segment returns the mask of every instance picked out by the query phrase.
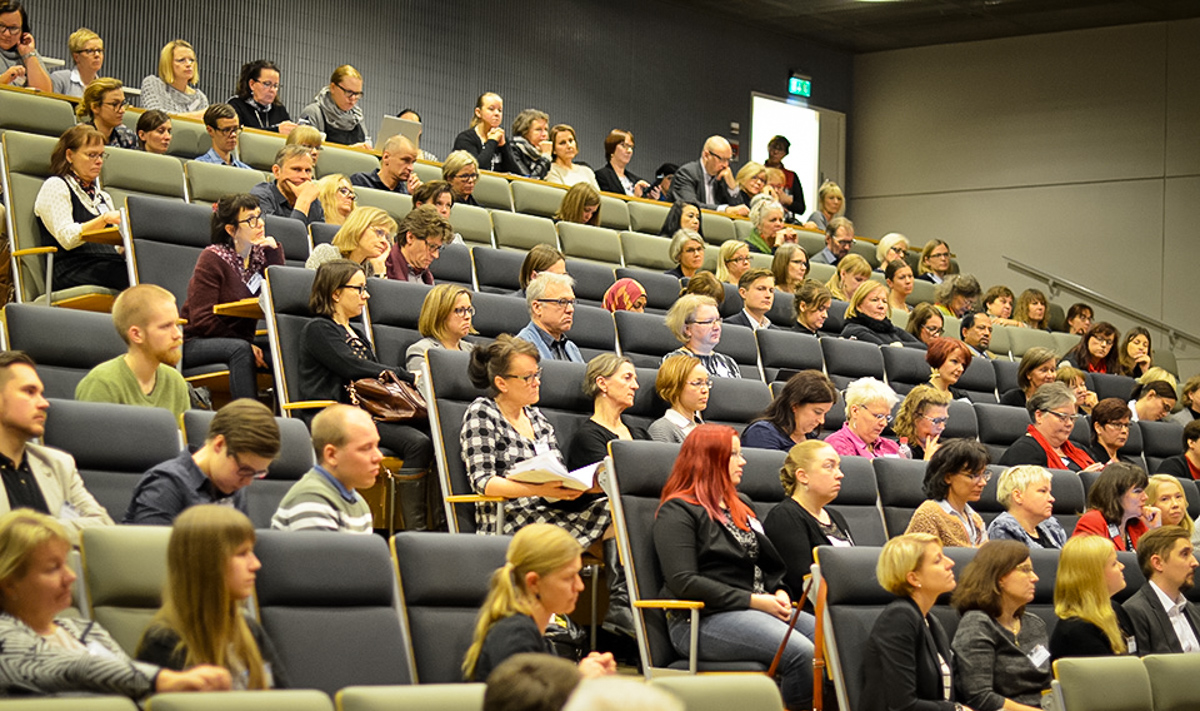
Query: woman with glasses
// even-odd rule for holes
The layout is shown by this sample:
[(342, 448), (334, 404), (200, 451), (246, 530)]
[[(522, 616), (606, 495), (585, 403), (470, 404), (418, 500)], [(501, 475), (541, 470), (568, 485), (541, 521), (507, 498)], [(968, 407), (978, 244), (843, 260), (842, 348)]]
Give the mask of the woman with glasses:
[(85, 88), (99, 76), (105, 57), (103, 39), (91, 29), (80, 27), (68, 37), (68, 47), (74, 65), (74, 69), (63, 69), (52, 72), (50, 76), (53, 92), (62, 95), (82, 97)]
[(82, 98), (76, 109), (76, 115), (80, 123), (93, 125), (105, 138), (106, 144), (110, 146), (136, 150), (138, 146), (138, 140), (134, 132), (123, 124), (127, 104), (122, 82), (111, 78), (100, 78), (89, 84), (83, 93)]
[(741, 378), (740, 368), (734, 359), (727, 355), (714, 351), (721, 338), (722, 319), (719, 314), (718, 305), (712, 298), (698, 295), (684, 295), (677, 300), (665, 317), (665, 324), (684, 346), (665, 355), (664, 361), (674, 355), (689, 355), (698, 358), (711, 376), (718, 377)]
[(1120, 336), (1115, 326), (1108, 322), (1101, 321), (1095, 324), (1080, 337), (1080, 341), (1066, 354), (1065, 359), (1070, 365), (1085, 372), (1112, 374), (1120, 374), (1119, 354), (1116, 344)]
[(575, 129), (568, 124), (559, 124), (551, 128), (549, 135), (552, 146), (553, 162), (545, 178), (547, 182), (570, 186), (580, 183), (586, 183), (598, 191), (600, 189), (594, 173), (589, 166), (573, 163), (578, 154), (577, 139)]
[(902, 442), (906, 442), (911, 451), (913, 459), (928, 461), (939, 447), (939, 440), (947, 425), (949, 418), (948, 409), (953, 399), (952, 395), (928, 385), (918, 385), (907, 394), (895, 418), (893, 429)]
[(1001, 473), (996, 492), (997, 501), (1005, 508), (1005, 512), (996, 517), (988, 526), (988, 536), (990, 540), (1012, 540), (1020, 542), (1029, 548), (1052, 549), (1062, 549), (1068, 535), (1053, 515), (1052, 474), (1042, 466), (1022, 465), (1007, 468)]
[(476, 159), (479, 168), (496, 172), (516, 172), (520, 169), (512, 159), (502, 124), (503, 118), (503, 99), (495, 92), (486, 92), (478, 97), (468, 128), (456, 136), (453, 145), (453, 151), (464, 151)]
[(818, 208), (809, 215), (804, 226), (810, 229), (826, 230), (828, 222), (841, 214), (845, 206), (845, 200), (841, 187), (831, 181), (825, 181), (818, 187)]
[(385, 260), (398, 228), (394, 219), (384, 210), (374, 207), (356, 207), (335, 235), (331, 243), (323, 243), (315, 246), (305, 264), (306, 268), (316, 270), (321, 264), (338, 259), (347, 259), (361, 265), (368, 277), (385, 276), (386, 269)]
[(825, 439), (841, 456), (859, 456), (867, 458), (890, 457), (900, 457), (899, 445), (894, 441), (881, 436), (891, 420), (892, 408), (899, 402), (899, 398), (891, 388), (875, 378), (865, 377), (851, 382), (845, 390), (846, 420), (841, 429)]
[(917, 305), (911, 312), (905, 329), (928, 347), (937, 339), (943, 336), (944, 319), (936, 306), (924, 302)]
[(1077, 523), (1072, 536), (1091, 535), (1102, 536), (1110, 539), (1118, 551), (1135, 551), (1141, 535), (1162, 525), (1162, 517), (1159, 508), (1148, 504), (1148, 496), (1145, 490), (1149, 482), (1147, 474), (1139, 467), (1123, 462), (1118, 462), (1107, 465), (1088, 490), (1087, 510)]
[(176, 39), (166, 44), (160, 52), (157, 75), (147, 75), (141, 83), (141, 102), (144, 109), (160, 109), (170, 114), (201, 118), (209, 103), (205, 94), (196, 87), (198, 80), (198, 65), (195, 52), (191, 44), (181, 39)]
[(409, 346), (405, 353), (405, 361), (410, 372), (416, 373), (425, 371), (425, 353), (432, 349), (442, 349), (454, 351), (471, 352), (476, 346), (465, 338), (469, 335), (477, 333), (471, 324), (475, 310), (472, 304), (472, 292), (467, 288), (453, 284), (440, 284), (433, 287), (425, 296), (418, 321), (418, 330), (423, 338)]
[(56, 291), (91, 284), (121, 291), (129, 285), (125, 259), (115, 246), (84, 241), (83, 235), (120, 224), (120, 215), (111, 196), (100, 188), (99, 178), (106, 153), (104, 136), (92, 126), (81, 124), (68, 129), (59, 139), (50, 156), (50, 176), (43, 184), (35, 200), (34, 211), (37, 216), (42, 246), (54, 247), (58, 250), (54, 257), (52, 279), (48, 286)]
[(698, 357), (687, 355), (675, 355), (664, 359), (657, 372), (655, 384), (656, 392), (670, 406), (663, 416), (651, 423), (648, 429), (649, 437), (655, 441), (681, 444), (695, 427), (702, 423), (701, 414), (706, 408), (710, 392), (711, 378)]
[(645, 194), (650, 184), (627, 169), (634, 152), (634, 140), (631, 132), (620, 129), (613, 129), (604, 141), (607, 164), (595, 172), (595, 177), (600, 190), (623, 195), (653, 199), (658, 199), (658, 190), (652, 190), (650, 194)]
[(337, 67), (331, 75), (329, 85), (321, 89), (316, 95), (313, 102), (301, 109), (299, 119), (313, 126), (324, 134), (324, 141), (355, 147), (371, 147), (364, 126), (364, 114), (359, 102), (363, 95), (363, 77), (357, 69), (348, 64)]
[(765, 254), (772, 254), (780, 245), (797, 242), (797, 233), (792, 229), (785, 226), (785, 209), (773, 196), (761, 194), (749, 202), (750, 208), (749, 219), (754, 229), (744, 238), (753, 251)]
[(354, 187), (346, 176), (341, 174), (332, 174), (322, 177), (318, 182), (319, 187), (318, 200), (322, 206), (325, 223), (335, 225), (343, 225), (356, 206), (357, 194)]
[(1104, 398), (1094, 407), (1089, 419), (1092, 436), (1089, 452), (1094, 461), (1104, 463), (1123, 460), (1118, 453), (1128, 440), (1130, 434), (1131, 414), (1126, 402), (1118, 398)]
[(803, 370), (791, 376), (766, 410), (749, 424), (743, 432), (741, 441), (748, 447), (789, 451), (796, 445), (818, 437), (828, 412), (838, 400), (838, 392), (833, 384), (822, 372), (815, 370)]
[(880, 266), (876, 271), (882, 271), (891, 261), (898, 260), (905, 263), (909, 248), (908, 238), (902, 234), (892, 232), (880, 239), (876, 249), (876, 255), (877, 261)]
[(278, 98), (281, 87), (281, 74), (277, 65), (270, 60), (260, 59), (244, 64), (241, 68), (234, 95), (227, 102), (235, 109), (241, 126), (280, 133), (287, 136), (297, 124), (291, 121), (288, 110)]
[(1153, 380), (1137, 385), (1133, 393), (1133, 399), (1129, 401), (1128, 405), (1133, 421), (1142, 421), (1155, 422), (1165, 419), (1174, 407), (1177, 401), (1177, 393), (1175, 388), (1171, 383), (1164, 380)]
[(905, 533), (927, 533), (936, 537), (944, 547), (979, 547), (988, 540), (985, 524), (979, 514), (972, 509), (970, 502), (978, 501), (991, 476), (987, 469), (989, 461), (987, 449), (979, 442), (963, 439), (953, 439), (943, 442), (927, 463), (924, 479), (924, 492), (927, 498), (915, 511)]
[(257, 398), (257, 380), (257, 370), (269, 368), (268, 356), (264, 351), (265, 339), (255, 342), (256, 319), (213, 314), (214, 305), (260, 296), (268, 266), (285, 264), (283, 248), (273, 238), (266, 235), (258, 198), (247, 194), (231, 194), (221, 198), (216, 205), (211, 219), (211, 244), (201, 252), (188, 286), (187, 297), (180, 314), (187, 321), (184, 327), (183, 365), (185, 369), (215, 363), (227, 363), (230, 373), (230, 391), (233, 398)]
[(443, 163), (442, 170), (443, 180), (449, 183), (455, 203), (463, 203), (475, 206), (480, 206), (473, 196), (479, 177), (479, 164), (475, 157), (465, 150), (456, 150), (449, 155)]
[(886, 264), (884, 271), (885, 280), (888, 287), (888, 305), (891, 311), (897, 311), (908, 314), (914, 309), (907, 304), (907, 299), (912, 293), (915, 278), (911, 266), (905, 261), (898, 259), (894, 259)]
[(786, 243), (778, 247), (775, 251), (771, 267), (771, 271), (775, 278), (776, 290), (795, 295), (805, 281), (809, 270), (809, 262), (804, 250), (796, 244)]
[(961, 616), (951, 647), (957, 659), (959, 697), (975, 711), (1036, 711), (1041, 708), (1042, 692), (1050, 688), (1051, 672), (1048, 633), (1043, 619), (1025, 609), (1033, 601), (1039, 577), (1034, 570), (1028, 547), (1017, 542), (1001, 540), (984, 543), (965, 569), (950, 602)]
[(495, 503), (476, 504), (476, 522), (479, 531), (512, 534), (531, 523), (553, 523), (565, 529), (586, 549), (601, 539), (611, 520), (606, 499), (597, 483), (586, 491), (553, 482), (535, 484), (520, 482), (507, 476), (515, 465), (540, 454), (547, 454), (563, 461), (553, 427), (536, 406), (539, 399), (542, 372), (539, 353), (532, 343), (503, 333), (494, 342), (471, 352), (467, 375), (474, 386), (488, 392), (470, 405), (464, 415), (460, 435), (461, 454), (476, 494), (506, 498), (503, 529), (498, 531)]
[(919, 260), (917, 278), (939, 285), (949, 274), (951, 269), (951, 252), (947, 243), (939, 239), (934, 239), (927, 242), (923, 248)]
[(668, 250), (671, 259), (676, 263), (676, 267), (664, 273), (681, 280), (686, 278), (691, 279), (702, 268), (706, 251), (706, 244), (703, 238), (699, 233), (687, 228), (681, 228), (675, 232)]
[(43, 62), (35, 47), (35, 41), (31, 32), (27, 11), (23, 3), (18, 0), (4, 0), (0, 5), (0, 68), (3, 72), (0, 76), (0, 84), (26, 87), (42, 91), (52, 91), (52, 83)]
[(716, 277), (720, 281), (737, 287), (741, 277), (750, 267), (750, 248), (744, 241), (734, 239), (723, 242), (719, 249)]
[(1066, 385), (1055, 381), (1039, 387), (1027, 401), (1025, 406), (1034, 422), (1027, 426), (1026, 432), (1010, 445), (998, 462), (1002, 465), (1009, 466), (1026, 464), (1040, 466), (1050, 469), (1068, 469), (1072, 471), (1099, 471), (1105, 465), (1095, 463), (1087, 451), (1069, 441), (1076, 418), (1075, 396)]
[(1026, 352), (1018, 365), (1017, 378), (1018, 387), (1003, 393), (1000, 399), (1000, 404), (1019, 407), (1025, 407), (1028, 401), (1038, 389), (1044, 385), (1055, 382), (1057, 377), (1057, 355), (1053, 350), (1042, 347), (1031, 347)]

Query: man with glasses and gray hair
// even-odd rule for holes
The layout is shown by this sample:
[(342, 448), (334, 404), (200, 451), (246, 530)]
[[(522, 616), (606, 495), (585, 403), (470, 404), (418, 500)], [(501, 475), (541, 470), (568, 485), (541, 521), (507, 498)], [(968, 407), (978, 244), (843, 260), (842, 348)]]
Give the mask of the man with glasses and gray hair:
[(537, 348), (542, 359), (557, 360), (584, 363), (583, 358), (577, 346), (566, 337), (572, 326), (577, 301), (573, 290), (574, 280), (568, 275), (562, 275), (549, 272), (542, 272), (531, 281), (526, 289), (526, 297), (532, 321), (515, 336), (532, 344)]
[(434, 285), (434, 279), (430, 266), (439, 257), (444, 244), (453, 239), (453, 232), (449, 222), (439, 213), (434, 205), (426, 204), (411, 210), (401, 222), (398, 232), (400, 236), (392, 247), (386, 261), (386, 272), (389, 279)]
[(826, 227), (825, 248), (809, 260), (813, 263), (822, 263), (836, 266), (840, 260), (849, 254), (855, 238), (855, 229), (853, 223), (846, 217), (836, 217), (829, 221)]
[(694, 203), (705, 209), (725, 212), (730, 215), (749, 216), (749, 207), (741, 203), (740, 190), (730, 166), (732, 149), (728, 141), (720, 136), (711, 136), (706, 140), (700, 159), (683, 165), (675, 173), (669, 190), (670, 200), (674, 202)]

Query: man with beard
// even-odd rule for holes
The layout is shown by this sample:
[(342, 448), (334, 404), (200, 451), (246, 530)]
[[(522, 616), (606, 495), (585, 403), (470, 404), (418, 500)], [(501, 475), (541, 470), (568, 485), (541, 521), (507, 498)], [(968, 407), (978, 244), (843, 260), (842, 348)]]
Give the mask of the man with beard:
[(72, 457), (67, 453), (28, 441), (44, 435), (47, 410), (50, 406), (43, 394), (44, 389), (31, 358), (21, 351), (2, 351), (0, 355), (0, 476), (3, 486), (0, 490), (0, 515), (18, 508), (28, 508), (54, 517), (65, 526), (74, 546), (79, 544), (79, 530), (90, 526), (113, 525), (112, 519), (85, 487)]
[(418, 149), (405, 137), (399, 134), (387, 140), (383, 146), (379, 168), (374, 171), (354, 173), (350, 177), (350, 181), (353, 185), (402, 194), (411, 194), (421, 187), (422, 182), (416, 174), (413, 167), (418, 156)]
[(970, 312), (963, 316), (960, 328), (960, 335), (975, 357), (982, 357), (989, 360), (994, 358), (988, 351), (993, 330), (993, 324), (989, 315), (985, 312)]
[(325, 221), (323, 210), (318, 199), (320, 188), (313, 179), (314, 161), (311, 150), (305, 146), (295, 144), (282, 146), (276, 154), (272, 168), (274, 182), (265, 182), (254, 186), (249, 192), (259, 200), (263, 216), (274, 215), (300, 220), (306, 224)]
[(181, 359), (183, 340), (174, 296), (164, 288), (151, 284), (141, 284), (125, 290), (115, 300), (112, 313), (114, 326), (128, 347), (127, 353), (100, 364), (91, 370), (77, 386), (75, 396), (78, 400), (165, 408), (179, 418), (190, 407), (187, 382), (175, 367)]
[(1195, 557), (1188, 532), (1181, 527), (1168, 525), (1148, 532), (1137, 541), (1137, 552), (1139, 565), (1148, 582), (1123, 604), (1124, 610), (1129, 614), (1136, 642), (1136, 654), (1141, 655), (1190, 652), (1200, 652), (1200, 612), (1183, 594), (1194, 584), (1194, 572), (1199, 564)]

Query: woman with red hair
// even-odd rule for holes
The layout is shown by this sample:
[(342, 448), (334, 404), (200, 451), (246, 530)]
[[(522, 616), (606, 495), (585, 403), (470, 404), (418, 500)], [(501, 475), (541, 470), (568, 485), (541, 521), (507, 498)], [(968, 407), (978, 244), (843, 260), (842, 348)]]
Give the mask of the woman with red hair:
[(936, 339), (929, 345), (926, 356), (926, 361), (932, 368), (929, 384), (940, 391), (949, 393), (957, 399), (966, 397), (965, 392), (955, 387), (974, 357), (967, 346), (962, 340), (942, 337)]
[[(794, 608), (785, 582), (785, 563), (765, 534), (749, 503), (736, 492), (745, 464), (738, 435), (731, 427), (720, 425), (699, 425), (685, 439), (670, 476), (664, 486), (653, 529), (654, 543), (664, 578), (663, 596), (704, 602), (699, 619), (699, 660), (708, 662), (753, 661), (769, 665), (783, 640), (792, 614), (800, 615), (794, 634), (789, 635), (778, 669), (783, 699), (789, 709), (811, 709), (814, 617)], [(687, 611), (667, 611), (670, 640), (680, 654), (687, 655), (692, 627)]]

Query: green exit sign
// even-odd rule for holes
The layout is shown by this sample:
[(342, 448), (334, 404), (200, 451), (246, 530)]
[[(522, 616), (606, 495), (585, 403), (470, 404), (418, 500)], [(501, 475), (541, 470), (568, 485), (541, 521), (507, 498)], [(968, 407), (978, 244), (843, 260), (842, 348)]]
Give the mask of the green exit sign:
[(812, 83), (811, 78), (796, 75), (789, 78), (788, 91), (789, 95), (806, 98), (811, 97)]

